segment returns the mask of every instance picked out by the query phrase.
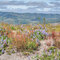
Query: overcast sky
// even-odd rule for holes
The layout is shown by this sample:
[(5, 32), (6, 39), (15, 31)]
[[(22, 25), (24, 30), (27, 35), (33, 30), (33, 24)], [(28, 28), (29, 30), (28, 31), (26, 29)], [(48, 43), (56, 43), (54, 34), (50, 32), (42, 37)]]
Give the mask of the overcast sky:
[(25, 13), (55, 13), (60, 14), (60, 0), (0, 0), (0, 11), (5, 12), (12, 12)]

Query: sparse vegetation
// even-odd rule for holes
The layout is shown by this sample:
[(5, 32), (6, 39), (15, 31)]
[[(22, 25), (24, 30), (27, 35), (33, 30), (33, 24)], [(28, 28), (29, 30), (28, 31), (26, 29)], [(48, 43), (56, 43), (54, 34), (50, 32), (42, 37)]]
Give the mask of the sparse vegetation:
[[(45, 26), (42, 24), (33, 25), (29, 24), (30, 25), (25, 24), (17, 25), (9, 24), (1, 23), (0, 26), (0, 54), (5, 54), (3, 53), (8, 52), (6, 53), (10, 55), (16, 52), (22, 52), (23, 54), (28, 56), (29, 55), (31, 54), (29, 53), (34, 53), (35, 50), (36, 52), (41, 45), (42, 45), (41, 42), (42, 41), (48, 40), (45, 42), (48, 43), (45, 45), (49, 46), (46, 50), (45, 47), (43, 51), (42, 58), (41, 55), (40, 57), (38, 53), (37, 56), (33, 57), (33, 59), (38, 59), (36, 60), (42, 59), (40, 60), (44, 59), (42, 60), (48, 59), (49, 60), (53, 59), (54, 60), (56, 56), (56, 59), (60, 59), (59, 56), (60, 58), (60, 56), (55, 55), (59, 52), (60, 54), (60, 49), (59, 48), (60, 44), (59, 46), (60, 42), (56, 39), (60, 38), (59, 35), (60, 37), (59, 26), (58, 25), (54, 26), (55, 27), (57, 27), (53, 29), (53, 26), (54, 25), (46, 24), (45, 25)], [(47, 41), (50, 40), (51, 37), (54, 42), (53, 47), (50, 45), (52, 44), (48, 45), (50, 43), (48, 42)], [(48, 54), (50, 54), (50, 50), (52, 50), (51, 55)], [(59, 43), (57, 46), (57, 41)], [(57, 33), (58, 31), (58, 35)]]

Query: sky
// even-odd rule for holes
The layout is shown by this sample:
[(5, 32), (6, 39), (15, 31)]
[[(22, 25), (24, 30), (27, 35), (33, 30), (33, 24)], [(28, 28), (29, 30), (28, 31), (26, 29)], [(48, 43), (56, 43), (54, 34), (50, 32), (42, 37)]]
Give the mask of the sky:
[(3, 12), (10, 12), (23, 13), (55, 13), (53, 14), (57, 13), (55, 14), (60, 14), (60, 0), (0, 0), (0, 11)]

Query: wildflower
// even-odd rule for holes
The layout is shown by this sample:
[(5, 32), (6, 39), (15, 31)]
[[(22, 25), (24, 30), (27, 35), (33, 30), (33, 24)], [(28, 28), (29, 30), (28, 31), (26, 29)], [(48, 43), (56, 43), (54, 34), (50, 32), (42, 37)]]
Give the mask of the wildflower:
[(3, 36), (2, 39), (0, 40), (3, 40)]
[(52, 50), (49, 50), (50, 55), (52, 52)]
[(35, 36), (35, 34), (32, 35)]
[(1, 38), (1, 33), (0, 36)]
[(2, 49), (2, 53), (4, 53), (4, 49)]
[(41, 28), (39, 31), (42, 32)]
[(33, 42), (33, 39), (32, 40)]
[(3, 44), (2, 43), (1, 48), (3, 48)]
[(42, 32), (42, 34), (45, 34), (46, 33), (44, 29)]
[(4, 33), (4, 36), (6, 36), (6, 33)]
[(43, 28), (42, 25), (39, 25), (41, 29)]
[(57, 51), (57, 56), (59, 56), (59, 53)]
[(47, 50), (45, 50), (46, 55), (47, 54)]
[(48, 36), (48, 33), (47, 32), (44, 34)]
[(49, 52), (48, 56), (52, 55), (50, 54)]
[(42, 34), (49, 36), (48, 35), (48, 33), (44, 30), (43, 29)]
[(47, 28), (45, 27), (46, 32), (47, 30)]
[(35, 30), (32, 31), (35, 32)]
[(39, 43), (39, 39), (36, 39), (36, 43), (38, 44)]
[(42, 52), (44, 49), (45, 48), (42, 48)]
[(55, 48), (54, 51), (55, 53)]
[(52, 51), (53, 50), (49, 50), (49, 57), (51, 55)]
[(32, 37), (35, 38), (35, 36)]
[(6, 38), (4, 41), (4, 44), (6, 44)]
[(37, 32), (37, 35), (39, 35), (39, 32)]
[(20, 26), (23, 27), (23, 24)]
[(3, 43), (3, 38), (2, 36), (1, 43)]

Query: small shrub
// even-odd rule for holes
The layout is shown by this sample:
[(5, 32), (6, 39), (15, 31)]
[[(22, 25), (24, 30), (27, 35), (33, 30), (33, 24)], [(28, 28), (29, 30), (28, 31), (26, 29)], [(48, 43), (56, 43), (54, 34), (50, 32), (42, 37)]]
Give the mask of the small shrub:
[(36, 50), (37, 47), (36, 42), (30, 41), (28, 42), (27, 43), (27, 49), (31, 49)]
[(11, 29), (14, 30), (16, 29), (12, 26)]
[(49, 34), (44, 30), (43, 30), (37, 29), (39, 30), (35, 30), (33, 34), (31, 36), (34, 40), (35, 38), (39, 40), (42, 40), (47, 38), (45, 37)]

